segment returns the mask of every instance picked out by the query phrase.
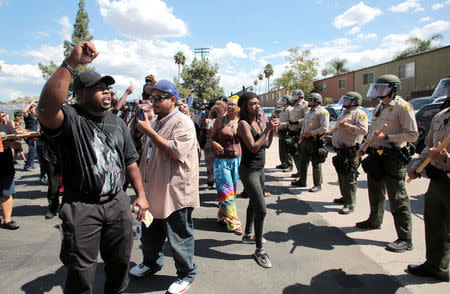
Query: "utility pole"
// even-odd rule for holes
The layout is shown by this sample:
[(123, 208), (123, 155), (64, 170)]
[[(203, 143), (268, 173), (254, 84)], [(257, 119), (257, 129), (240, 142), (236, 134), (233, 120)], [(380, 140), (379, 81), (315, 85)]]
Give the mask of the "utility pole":
[(204, 57), (204, 53), (205, 55), (208, 54), (209, 54), (209, 49), (211, 48), (195, 48), (194, 51), (195, 54), (199, 53), (201, 54), (201, 58), (203, 61)]

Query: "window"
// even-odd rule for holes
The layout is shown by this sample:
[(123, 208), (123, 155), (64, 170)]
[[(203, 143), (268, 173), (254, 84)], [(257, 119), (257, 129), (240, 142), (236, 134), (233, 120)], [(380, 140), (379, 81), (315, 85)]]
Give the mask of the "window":
[(343, 89), (346, 88), (346, 78), (338, 80), (338, 87), (339, 89)]
[(374, 78), (374, 74), (372, 73), (365, 73), (367, 74), (363, 74), (363, 83), (364, 85), (373, 83)]
[(272, 93), (271, 96), (272, 100), (274, 100), (274, 93)]
[(281, 96), (281, 92), (278, 92), (278, 98), (282, 97)]
[(322, 83), (320, 86), (320, 90), (321, 92), (325, 92), (326, 90), (327, 84), (326, 83)]
[(413, 62), (409, 62), (411, 63), (401, 64), (398, 67), (398, 77), (401, 78), (405, 78), (414, 77), (415, 75), (415, 63)]

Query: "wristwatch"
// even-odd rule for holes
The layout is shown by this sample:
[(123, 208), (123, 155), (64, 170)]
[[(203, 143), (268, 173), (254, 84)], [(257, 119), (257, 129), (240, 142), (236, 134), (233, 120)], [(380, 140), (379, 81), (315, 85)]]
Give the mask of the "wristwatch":
[(65, 59), (64, 59), (60, 67), (63, 67), (67, 69), (71, 74), (73, 77), (75, 74), (75, 72), (73, 68), (67, 63)]

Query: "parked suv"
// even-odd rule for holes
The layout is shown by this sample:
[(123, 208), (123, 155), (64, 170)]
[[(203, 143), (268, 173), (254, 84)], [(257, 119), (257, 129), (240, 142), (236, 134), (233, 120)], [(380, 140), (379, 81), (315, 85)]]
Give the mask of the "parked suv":
[(444, 103), (431, 103), (433, 104), (428, 104), (422, 107), (415, 115), (418, 128), (419, 135), (418, 139), (415, 144), (417, 153), (421, 152), (425, 146), (424, 141), (428, 133), (430, 126), (431, 121), (434, 116), (435, 115), (442, 110), (441, 107)]

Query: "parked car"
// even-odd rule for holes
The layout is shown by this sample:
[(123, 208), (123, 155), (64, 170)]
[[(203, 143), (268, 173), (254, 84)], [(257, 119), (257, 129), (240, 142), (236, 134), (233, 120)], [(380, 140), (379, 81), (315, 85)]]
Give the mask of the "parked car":
[(443, 103), (445, 101), (446, 97), (442, 97), (435, 99), (432, 103), (436, 104), (437, 103)]
[(415, 115), (418, 128), (419, 136), (415, 143), (416, 149), (416, 153), (420, 153), (423, 149), (425, 145), (424, 141), (428, 133), (430, 126), (431, 121), (434, 116), (435, 115), (442, 110), (441, 107), (443, 103), (433, 103), (423, 106)]
[(271, 119), (270, 118), (274, 112), (278, 115), (281, 111), (282, 110), (274, 107), (261, 107), (264, 112), (265, 120), (266, 122)]
[(413, 108), (415, 113), (416, 113), (425, 105), (433, 102), (436, 98), (430, 97), (420, 97), (422, 98), (417, 98), (409, 100), (408, 102), (411, 104)]

